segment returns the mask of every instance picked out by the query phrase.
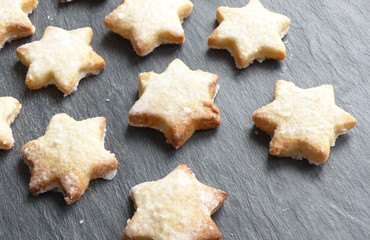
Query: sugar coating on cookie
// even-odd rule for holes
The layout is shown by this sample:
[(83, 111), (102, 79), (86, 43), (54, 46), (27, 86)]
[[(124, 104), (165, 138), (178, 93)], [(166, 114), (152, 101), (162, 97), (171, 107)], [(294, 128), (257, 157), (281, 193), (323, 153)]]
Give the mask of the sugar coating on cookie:
[(67, 95), (75, 91), (80, 80), (86, 76), (99, 74), (106, 64), (103, 58), (94, 52), (90, 44), (93, 33), (91, 27), (82, 28), (69, 31), (59, 28), (51, 26), (47, 27), (41, 40), (26, 44), (18, 48), (16, 52), (20, 60), (25, 66), (29, 67), (25, 82), (28, 88), (33, 90), (42, 88), (54, 83), (57, 88)]
[(184, 18), (188, 17), (192, 10), (193, 4), (188, 0), (124, 0), (124, 2), (105, 18), (105, 23), (108, 28), (114, 32), (119, 34), (123, 37), (130, 40), (136, 53), (141, 56), (147, 55), (157, 47), (162, 44), (179, 44), (185, 41), (184, 31), (181, 24)]
[(216, 17), (220, 25), (214, 31), (208, 38), (208, 45), (213, 48), (222, 49), (227, 49), (235, 59), (236, 66), (239, 68), (245, 68), (255, 60), (261, 62), (267, 58), (281, 60), (285, 59), (286, 53), (285, 45), (281, 39), (284, 37), (287, 32), (291, 22), (289, 18), (280, 14), (272, 12), (263, 7), (259, 0), (250, 0), (248, 4), (241, 8), (219, 7), (216, 12)]
[(24, 37), (31, 35), (35, 32), (35, 28), (32, 24), (27, 15), (31, 13), (36, 7), (38, 3), (38, 0), (0, 0), (0, 50), (6, 42)]
[(15, 142), (12, 133), (10, 126), (13, 122), (19, 113), (22, 107), (19, 101), (16, 99), (12, 97), (0, 97), (0, 149), (3, 149), (8, 150), (12, 148)]
[(87, 188), (90, 180), (98, 178), (112, 179), (116, 172), (118, 163), (114, 154), (108, 151), (104, 147), (105, 127), (106, 121), (104, 117), (100, 117), (92, 118), (80, 121), (75, 120), (64, 113), (53, 116), (47, 128), (45, 135), (24, 145), (21, 150), (21, 154), (26, 164), (31, 168), (31, 178), (29, 186), (30, 192), (35, 195), (46, 192), (51, 190), (60, 191), (64, 194), (66, 203), (71, 204), (80, 198)]
[(136, 211), (133, 217), (127, 221), (127, 226), (124, 230), (124, 238), (133, 240), (140, 239), (164, 240), (177, 239), (195, 240), (204, 239), (211, 240), (220, 239), (222, 236), (221, 232), (211, 218), (210, 215), (217, 211), (226, 199), (227, 195), (225, 192), (207, 186), (199, 182), (191, 171), (188, 166), (182, 164), (164, 178), (156, 181), (142, 183), (131, 188), (131, 196), (135, 204)]
[(139, 88), (139, 100), (134, 105), (129, 112), (129, 123), (134, 126), (143, 127), (149, 127), (159, 130), (165, 134), (168, 143), (172, 144), (176, 148), (182, 146), (192, 135), (197, 129), (207, 129), (214, 128), (220, 125), (220, 111), (213, 102), (215, 96), (218, 89), (218, 76), (214, 74), (199, 70), (195, 71), (190, 70), (181, 60), (175, 59), (161, 75), (153, 72), (141, 73), (138, 78)]
[(298, 159), (306, 158), (309, 162), (317, 165), (323, 163), (328, 159), (330, 151), (330, 147), (334, 146), (336, 138), (340, 135), (344, 134), (357, 125), (354, 117), (340, 108), (335, 104), (334, 91), (332, 85), (323, 85), (315, 88), (303, 89), (296, 87), (294, 83), (281, 80), (276, 82), (275, 91), (275, 98), (273, 102), (257, 110), (253, 113), (252, 118), (256, 126), (272, 136), (269, 152), (272, 155), (283, 157), (290, 157)]

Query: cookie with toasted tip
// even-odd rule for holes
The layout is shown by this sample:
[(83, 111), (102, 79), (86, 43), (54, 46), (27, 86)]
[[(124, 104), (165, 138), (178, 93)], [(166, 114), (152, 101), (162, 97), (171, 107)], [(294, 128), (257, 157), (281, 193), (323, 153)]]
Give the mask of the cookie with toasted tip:
[(190, 0), (126, 0), (112, 12), (106, 16), (104, 22), (109, 29), (125, 38), (130, 40), (135, 52), (140, 56), (144, 56), (148, 54), (161, 44), (182, 44), (185, 40), (185, 35), (181, 24), (184, 19), (190, 15), (193, 5)]
[(38, 0), (0, 0), (0, 51), (6, 42), (17, 39), (22, 38), (34, 34), (35, 28), (29, 19), (27, 14), (31, 14), (33, 10), (37, 7)]
[(181, 147), (192, 135), (196, 130), (216, 128), (221, 124), (220, 115), (220, 111), (213, 101), (218, 89), (218, 75), (199, 70), (195, 71), (190, 70), (181, 60), (175, 59), (167, 68), (163, 73), (159, 74), (152, 72), (141, 73), (138, 78), (139, 86), (139, 98), (135, 103), (129, 112), (129, 124), (133, 126), (154, 128), (164, 133), (168, 143), (172, 144), (175, 149)]
[(337, 137), (345, 133), (356, 126), (356, 119), (348, 113), (335, 104), (334, 91), (332, 85), (323, 85), (318, 87), (306, 89), (301, 89), (291, 82), (280, 80), (276, 82), (275, 91), (275, 98), (273, 102), (257, 110), (253, 113), (252, 118), (256, 126), (272, 136), (269, 151), (271, 155), (282, 157), (290, 157), (298, 159), (306, 158), (311, 163), (319, 165), (323, 163), (328, 159), (330, 151), (330, 147), (334, 145)]
[(133, 217), (127, 221), (127, 225), (124, 230), (124, 238), (132, 240), (148, 239), (157, 240), (173, 240), (177, 239), (198, 240), (214, 240), (222, 238), (222, 234), (210, 216), (220, 208), (227, 197), (226, 193), (203, 184), (198, 181), (188, 166), (181, 164), (164, 178), (156, 181), (142, 183), (131, 188), (131, 196), (135, 204), (136, 211)]
[(10, 126), (13, 122), (19, 113), (22, 107), (19, 101), (16, 99), (12, 97), (0, 97), (0, 149), (3, 149), (8, 150), (12, 148), (15, 142), (13, 136)]
[(250, 0), (246, 6), (239, 8), (233, 8), (222, 6), (217, 9), (216, 14), (217, 19), (220, 24), (208, 38), (208, 46), (218, 49), (225, 49), (229, 51), (234, 58), (237, 68), (246, 68), (255, 60), (261, 62), (267, 58), (282, 60), (286, 58), (286, 51), (285, 46), (282, 40), (289, 28), (291, 22), (289, 18), (283, 15), (270, 11), (263, 7), (259, 0)]
[(106, 121), (104, 117), (89, 118), (81, 121), (77, 121), (70, 117), (66, 113), (53, 115), (47, 128), (45, 135), (24, 145), (21, 150), (21, 154), (26, 164), (30, 167), (31, 173), (31, 178), (29, 186), (30, 191), (34, 196), (49, 191), (59, 191), (63, 193), (65, 202), (71, 204), (80, 199), (87, 188), (90, 181), (97, 178), (102, 178), (110, 180), (115, 176), (117, 169), (118, 162), (114, 154), (106, 150), (104, 146), (105, 129)]
[(92, 38), (93, 32), (90, 27), (76, 29), (69, 31), (56, 27), (51, 26), (47, 27), (41, 40), (26, 44), (17, 48), (16, 52), (21, 62), (29, 68), (27, 73), (25, 82), (27, 87), (34, 90), (46, 87), (51, 84), (55, 84), (57, 88), (65, 94), (65, 96), (70, 94), (76, 90), (80, 80), (86, 76), (99, 74), (106, 64), (103, 58), (94, 52), (90, 44)]

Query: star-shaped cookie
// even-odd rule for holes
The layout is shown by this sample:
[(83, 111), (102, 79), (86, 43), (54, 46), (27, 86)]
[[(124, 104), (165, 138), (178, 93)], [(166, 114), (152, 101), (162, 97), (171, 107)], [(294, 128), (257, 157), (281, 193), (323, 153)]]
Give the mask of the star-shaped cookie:
[(184, 31), (181, 25), (183, 19), (189, 16), (192, 10), (193, 4), (188, 0), (124, 0), (123, 3), (105, 18), (105, 23), (108, 28), (114, 32), (119, 34), (123, 37), (130, 40), (137, 54), (141, 56), (144, 56), (148, 54), (161, 44), (166, 44), (170, 43), (175, 44), (182, 44), (185, 40)]
[(35, 195), (52, 190), (60, 191), (64, 194), (66, 203), (71, 204), (79, 199), (85, 191), (88, 186), (90, 180), (98, 178), (111, 179), (115, 176), (118, 163), (114, 154), (106, 150), (104, 146), (105, 126), (106, 122), (105, 118), (101, 117), (92, 118), (81, 121), (77, 121), (63, 113), (52, 116), (45, 135), (24, 145), (21, 150), (21, 154), (26, 163), (31, 169), (31, 178), (29, 186), (30, 192)]
[(164, 133), (167, 139), (167, 142), (178, 148), (184, 144), (192, 135), (197, 129), (208, 129), (217, 127), (221, 123), (219, 110), (213, 101), (218, 89), (218, 76), (210, 73), (199, 70), (195, 71), (190, 70), (181, 60), (175, 59), (161, 75), (153, 72), (141, 73), (138, 78), (139, 88), (139, 99), (134, 105), (129, 112), (129, 123), (133, 126), (154, 128)]
[(36, 7), (38, 3), (38, 0), (0, 0), (0, 50), (6, 42), (24, 37), (31, 35), (35, 32), (35, 28), (30, 21), (27, 15), (31, 13)]
[(10, 126), (13, 122), (19, 113), (21, 109), (21, 105), (19, 101), (16, 99), (12, 97), (0, 97), (0, 149), (3, 149), (8, 150), (12, 148), (14, 144), (14, 140)]
[(283, 157), (291, 157), (299, 159), (306, 158), (310, 163), (319, 164), (323, 163), (328, 159), (330, 151), (330, 147), (334, 146), (336, 137), (345, 133), (356, 126), (356, 120), (351, 115), (335, 105), (334, 91), (332, 85), (323, 85), (315, 88), (303, 89), (297, 87), (291, 82), (280, 80), (276, 83), (275, 90), (275, 98), (273, 102), (257, 110), (253, 113), (252, 118), (255, 125), (273, 137), (270, 143), (270, 154)]
[(103, 58), (94, 52), (90, 44), (93, 32), (91, 28), (87, 27), (69, 31), (59, 28), (51, 26), (47, 27), (41, 40), (26, 44), (18, 48), (16, 52), (21, 62), (29, 68), (25, 82), (28, 88), (33, 90), (42, 88), (54, 83), (59, 89), (67, 95), (76, 90), (79, 82), (82, 78), (86, 76), (99, 74), (106, 64)]
[(164, 178), (156, 181), (142, 183), (131, 188), (131, 196), (135, 204), (136, 211), (133, 217), (127, 221), (127, 226), (124, 230), (124, 238), (132, 240), (146, 239), (157, 240), (214, 240), (222, 238), (221, 232), (211, 218), (210, 215), (217, 211), (226, 199), (227, 195), (225, 192), (207, 186), (199, 182), (189, 168), (186, 165), (182, 164)]
[(290, 24), (290, 19), (283, 15), (269, 11), (263, 7), (259, 0), (250, 0), (246, 6), (239, 8), (219, 7), (216, 12), (216, 18), (220, 24), (208, 38), (208, 45), (213, 48), (222, 49), (227, 49), (235, 59), (236, 66), (239, 68), (245, 68), (256, 59), (260, 62), (267, 58), (281, 60), (285, 59), (286, 53), (285, 45), (281, 40), (287, 32)]

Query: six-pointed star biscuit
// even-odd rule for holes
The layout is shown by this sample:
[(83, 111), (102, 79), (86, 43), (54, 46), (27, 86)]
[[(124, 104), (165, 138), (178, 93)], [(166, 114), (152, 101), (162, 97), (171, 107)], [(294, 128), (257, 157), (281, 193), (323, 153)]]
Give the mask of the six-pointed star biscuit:
[(35, 32), (35, 28), (32, 24), (27, 16), (29, 14), (35, 9), (38, 3), (38, 0), (0, 0), (0, 50), (6, 42), (31, 35)]
[(159, 130), (165, 134), (167, 141), (177, 148), (183, 145), (197, 129), (207, 129), (214, 128), (220, 125), (220, 111), (213, 102), (215, 96), (218, 88), (218, 76), (210, 73), (199, 70), (195, 71), (190, 70), (181, 60), (175, 59), (162, 74), (157, 74), (153, 72), (141, 73), (138, 78), (139, 86), (139, 99), (130, 110), (129, 115), (129, 123), (134, 126), (143, 127), (150, 127)]
[(18, 48), (16, 52), (21, 62), (29, 68), (25, 82), (30, 89), (40, 89), (54, 83), (60, 90), (66, 94), (70, 94), (77, 89), (78, 83), (83, 77), (94, 74), (99, 74), (106, 64), (102, 58), (94, 52), (90, 44), (93, 32), (91, 28), (87, 27), (69, 31), (59, 28), (51, 26), (47, 27), (41, 40), (26, 44)]
[(118, 163), (114, 155), (104, 148), (105, 125), (106, 121), (104, 117), (99, 117), (88, 119), (81, 121), (77, 121), (65, 114), (58, 114), (53, 116), (47, 128), (45, 135), (24, 145), (21, 150), (22, 157), (30, 168), (32, 174), (29, 186), (31, 193), (35, 195), (48, 191), (53, 190), (61, 191), (65, 196), (65, 203), (71, 204), (79, 199), (85, 191), (88, 186), (90, 180), (98, 178), (112, 179), (115, 175)]
[(283, 15), (277, 13), (271, 12), (263, 7), (259, 0), (252, 0), (244, 7), (240, 8), (218, 7), (216, 14), (216, 18), (220, 24), (208, 38), (208, 45), (213, 48), (227, 49), (234, 57), (237, 68), (245, 68), (256, 59), (261, 62), (267, 58), (271, 58), (281, 60), (285, 59), (286, 53), (285, 46), (281, 39), (287, 33), (290, 23), (290, 19)]
[(221, 232), (211, 218), (210, 215), (217, 211), (226, 199), (227, 195), (225, 192), (207, 186), (199, 182), (189, 168), (186, 165), (182, 164), (164, 178), (157, 181), (142, 183), (133, 187), (131, 191), (131, 197), (135, 203), (136, 211), (132, 219), (129, 219), (127, 226), (124, 231), (124, 238), (135, 240), (143, 239), (162, 240), (176, 240), (180, 239), (195, 240), (211, 240), (220, 239), (222, 236)]
[(20, 102), (16, 99), (12, 97), (0, 97), (0, 149), (4, 149), (8, 150), (12, 148), (14, 144), (14, 140), (12, 135), (12, 131), (10, 127), (10, 126), (20, 112), (21, 106)]
[(105, 18), (105, 25), (114, 32), (119, 34), (123, 37), (130, 40), (137, 54), (143, 56), (148, 54), (161, 44), (174, 43), (179, 44), (185, 41), (184, 31), (181, 25), (182, 20), (191, 14), (193, 4), (188, 0), (124, 0), (123, 3)]
[(255, 111), (252, 116), (253, 120), (258, 127), (272, 136), (270, 144), (270, 154), (283, 157), (304, 158), (308, 159), (310, 163), (319, 164), (324, 162), (328, 159), (330, 151), (330, 147), (334, 145), (336, 137), (347, 132), (347, 131), (356, 126), (356, 120), (351, 115), (335, 105), (334, 91), (332, 85), (323, 85), (315, 88), (305, 89), (298, 88), (291, 82), (280, 80), (276, 83), (275, 90), (275, 98), (273, 102)]

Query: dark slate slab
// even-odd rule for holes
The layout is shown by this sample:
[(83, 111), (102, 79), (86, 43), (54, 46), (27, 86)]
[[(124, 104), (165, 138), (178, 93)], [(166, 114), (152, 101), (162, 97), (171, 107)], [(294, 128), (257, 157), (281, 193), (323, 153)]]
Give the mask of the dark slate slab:
[[(287, 48), (287, 60), (280, 62), (269, 60), (261, 64), (255, 63), (243, 70), (236, 69), (232, 58), (227, 51), (210, 49), (206, 45), (208, 35), (216, 28), (215, 11), (218, 6), (225, 5), (241, 8), (246, 2), (241, 0), (203, 1), (194, 0), (194, 9), (190, 17), (183, 24), (187, 37), (186, 44), (162, 46), (146, 57), (137, 57), (128, 41), (109, 31), (103, 24), (103, 17), (120, 4), (121, 0), (80, 0), (67, 4), (61, 4), (57, 0), (41, 1), (30, 18), (37, 28), (34, 36), (9, 43), (0, 52), (0, 95), (12, 95), (23, 103), (23, 110), (12, 127), (16, 141), (15, 147), (10, 151), (0, 151), (0, 239), (121, 239), (126, 220), (134, 214), (133, 204), (129, 197), (129, 189), (137, 183), (161, 178), (181, 163), (188, 164), (203, 183), (219, 188), (229, 193), (229, 197), (222, 208), (214, 215), (214, 219), (224, 235), (224, 239), (370, 239), (370, 183), (369, 150), (370, 130), (369, 119), (370, 5), (367, 0), (350, 1), (262, 0), (266, 7), (289, 16), (292, 20), (292, 26), (285, 40)], [(65, 206), (61, 193), (47, 193), (37, 197), (31, 196), (28, 191), (30, 174), (19, 153), (20, 147), (28, 141), (43, 135), (50, 118), (59, 112), (65, 112), (79, 120), (96, 116), (105, 116), (107, 120), (106, 148), (114, 152), (120, 163), (117, 175), (112, 181), (98, 180), (91, 182), (89, 189), (79, 201), (71, 206)], [(328, 83), (334, 85), (337, 104), (355, 116), (359, 125), (346, 135), (339, 138), (331, 153), (329, 161), (321, 166), (313, 166), (304, 161), (294, 161), (288, 158), (277, 158), (268, 155), (269, 137), (263, 134), (255, 135), (251, 115), (254, 110), (270, 102), (273, 98), (273, 88), (277, 79), (293, 80), (298, 86), (306, 88)], [(202, 69), (219, 75), (221, 88), (215, 102), (221, 108), (223, 124), (217, 129), (197, 132), (180, 150), (175, 150), (165, 143), (164, 135), (154, 130), (129, 127), (126, 114), (137, 98), (137, 76), (140, 72), (149, 71), (162, 72), (174, 58), (180, 58), (192, 69)], [(90, 26), (95, 30), (92, 46), (107, 62), (107, 67), (100, 75), (82, 80), (76, 93), (66, 98), (53, 86), (33, 92), (25, 88), (24, 80), (27, 69), (18, 60), (14, 51), (18, 46), (41, 38), (44, 29), (48, 24), (69, 29)]]

